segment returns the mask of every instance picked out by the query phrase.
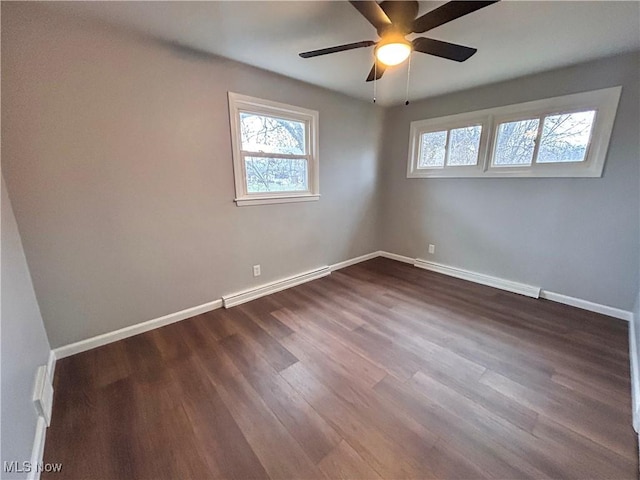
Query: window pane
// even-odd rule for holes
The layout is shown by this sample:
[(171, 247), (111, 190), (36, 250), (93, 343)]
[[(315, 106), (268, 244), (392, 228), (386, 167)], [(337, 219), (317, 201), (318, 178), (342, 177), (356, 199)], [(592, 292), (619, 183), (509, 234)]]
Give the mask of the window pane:
[(247, 193), (270, 192), (308, 191), (308, 172), (306, 159), (290, 159), (259, 157), (245, 157), (245, 162), (247, 189)]
[(596, 111), (581, 112), (548, 116), (544, 120), (543, 129), (536, 163), (574, 162), (584, 161), (587, 147), (590, 139), (591, 131)]
[(421, 137), (420, 156), (419, 157), (418, 168), (422, 168), (443, 167), (444, 165), (447, 131), (441, 131), (439, 132), (433, 132), (422, 134)]
[(477, 165), (480, 139), (482, 128), (480, 125), (475, 126), (465, 127), (451, 130), (450, 135), (449, 156), (447, 160), (447, 165), (456, 166)]
[(245, 151), (271, 153), (303, 155), (306, 153), (305, 144), (305, 126), (304, 122), (295, 121), (266, 116), (250, 113), (240, 112), (241, 139), (241, 149)]
[(539, 119), (525, 120), (500, 124), (498, 129), (497, 140), (493, 164), (499, 166), (525, 166), (531, 164), (539, 122)]

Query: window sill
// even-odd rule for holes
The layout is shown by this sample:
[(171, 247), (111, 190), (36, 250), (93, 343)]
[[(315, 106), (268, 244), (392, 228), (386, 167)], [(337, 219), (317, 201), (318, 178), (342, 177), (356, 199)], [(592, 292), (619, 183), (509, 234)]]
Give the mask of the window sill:
[(320, 196), (319, 194), (306, 194), (304, 195), (276, 196), (260, 197), (251, 197), (237, 198), (234, 200), (238, 206), (248, 206), (268, 204), (290, 203), (295, 202), (306, 202), (319, 200)]
[(495, 167), (486, 171), (478, 170), (457, 171), (452, 169), (427, 171), (409, 172), (406, 178), (598, 178), (602, 177), (604, 165), (596, 166), (586, 166), (582, 168), (575, 168), (574, 165), (564, 167), (558, 164), (545, 168), (511, 167)]

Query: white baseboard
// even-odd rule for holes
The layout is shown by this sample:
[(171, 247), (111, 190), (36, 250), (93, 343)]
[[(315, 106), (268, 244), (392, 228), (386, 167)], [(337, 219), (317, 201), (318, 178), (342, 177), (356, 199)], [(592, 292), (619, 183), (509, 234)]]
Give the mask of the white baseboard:
[(635, 324), (632, 317), (629, 328), (629, 347), (631, 378), (632, 407), (633, 425), (635, 431), (640, 434), (640, 376), (638, 350), (638, 346), (636, 341)]
[(56, 348), (52, 351), (56, 359), (61, 359), (79, 353), (148, 331), (198, 315), (222, 307), (222, 300), (216, 300), (194, 307), (190, 308), (154, 319), (130, 326), (111, 332), (99, 335), (64, 346)]
[(415, 259), (413, 258), (408, 257), (388, 252), (384, 251), (378, 251), (378, 256), (379, 256), (401, 262), (411, 264), (413, 265), (415, 263)]
[(425, 269), (535, 298), (541, 297), (550, 300), (626, 320), (631, 320), (632, 313), (627, 311), (543, 290), (536, 287), (458, 268), (383, 251), (377, 251), (368, 254), (263, 285), (237, 293), (225, 296), (221, 299), (141, 323), (103, 334), (71, 344), (53, 349), (49, 357), (48, 370), (50, 378), (54, 378), (56, 360), (142, 333), (222, 307), (228, 308), (313, 280), (329, 275), (332, 271), (378, 257), (382, 257), (409, 264)]
[(266, 284), (240, 292), (222, 297), (223, 307), (229, 308), (279, 291), (329, 275), (331, 273), (331, 269), (328, 265), (317, 269)]
[(248, 301), (328, 275), (333, 271), (353, 265), (380, 256), (380, 252), (373, 252), (365, 255), (307, 272), (231, 295), (225, 296), (221, 299), (127, 327), (111, 332), (99, 335), (51, 350), (48, 361), (47, 370), (49, 377), (53, 381), (57, 360), (148, 331), (198, 315), (225, 306), (226, 308), (244, 303)]
[(31, 457), (30, 462), (31, 469), (27, 477), (28, 480), (39, 480), (41, 473), (37, 467), (43, 461), (44, 447), (45, 447), (46, 431), (47, 427), (46, 422), (42, 416), (38, 416)]
[(414, 266), (458, 278), (481, 284), (535, 298), (539, 298), (540, 288), (533, 286), (512, 281), (450, 266), (417, 258), (414, 263)]
[(365, 261), (375, 258), (380, 256), (381, 252), (373, 252), (368, 254), (367, 254), (337, 263), (329, 266), (331, 272)]
[[(56, 360), (63, 358), (195, 316), (222, 307), (228, 308), (313, 280), (329, 275), (333, 271), (378, 257), (383, 257), (458, 278), (535, 298), (542, 298), (625, 320), (631, 321), (630, 332), (630, 348), (633, 396), (633, 425), (636, 432), (640, 432), (640, 372), (638, 362), (638, 347), (636, 343), (632, 312), (627, 311), (548, 291), (532, 286), (417, 258), (416, 259), (384, 251), (378, 251), (351, 259), (230, 295), (225, 296), (221, 299), (97, 336), (54, 349), (50, 352), (47, 370), (50, 378), (53, 382)], [(42, 461), (46, 431), (46, 422), (39, 416), (32, 454), (32, 465)], [(28, 479), (40, 479), (40, 474), (32, 471)]]
[(540, 297), (548, 300), (572, 306), (624, 320), (629, 321), (632, 319), (632, 312), (608, 306), (569, 296), (545, 290), (541, 290)]
[(47, 365), (47, 375), (53, 385), (54, 375), (55, 374), (56, 356), (54, 350), (50, 350)]

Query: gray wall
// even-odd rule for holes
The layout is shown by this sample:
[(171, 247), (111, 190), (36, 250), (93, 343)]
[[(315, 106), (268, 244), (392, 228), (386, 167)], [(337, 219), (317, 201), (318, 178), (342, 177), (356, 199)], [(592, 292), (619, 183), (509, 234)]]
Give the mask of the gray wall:
[[(417, 257), (538, 286), (547, 290), (627, 310), (632, 310), (638, 286), (639, 229), (638, 180), (640, 174), (639, 129), (639, 83), (640, 62), (638, 53), (611, 58), (439, 97), (388, 109), (385, 120), (385, 146), (383, 152), (382, 248), (395, 253)], [(618, 85), (623, 88), (603, 178), (544, 179), (546, 178), (406, 179), (410, 121), (430, 118), (607, 87)], [(436, 255), (427, 254), (428, 243), (436, 244)]]
[[(0, 416), (1, 432), (1, 452), (0, 467), (5, 460), (22, 462), (30, 460), (37, 420), (37, 416), (31, 399), (36, 369), (40, 365), (46, 364), (50, 350), (31, 280), (15, 219), (5, 185), (2, 179), (1, 196), (1, 295), (2, 301), (0, 314), (2, 335), (1, 344), (1, 412)], [(26, 475), (1, 473), (1, 478), (21, 478)]]
[[(379, 107), (225, 59), (202, 55), (116, 31), (52, 15), (39, 5), (2, 3), (2, 144), (3, 170), (11, 195), (50, 343), (56, 347), (218, 299), (226, 294), (376, 250), (378, 151), (383, 115)], [(227, 97), (227, 90), (318, 110), (320, 115), (320, 202), (235, 207)], [(262, 264), (262, 276), (254, 280), (252, 273), (253, 264)]]

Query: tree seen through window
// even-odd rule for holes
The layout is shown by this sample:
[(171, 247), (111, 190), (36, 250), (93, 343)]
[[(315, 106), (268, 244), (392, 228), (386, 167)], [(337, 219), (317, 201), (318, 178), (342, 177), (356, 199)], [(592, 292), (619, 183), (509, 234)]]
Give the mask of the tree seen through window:
[(247, 191), (250, 193), (267, 192), (308, 191), (308, 162), (306, 157), (305, 134), (305, 126), (303, 122), (242, 112), (240, 116), (242, 151), (247, 152), (244, 157), (246, 172)]

